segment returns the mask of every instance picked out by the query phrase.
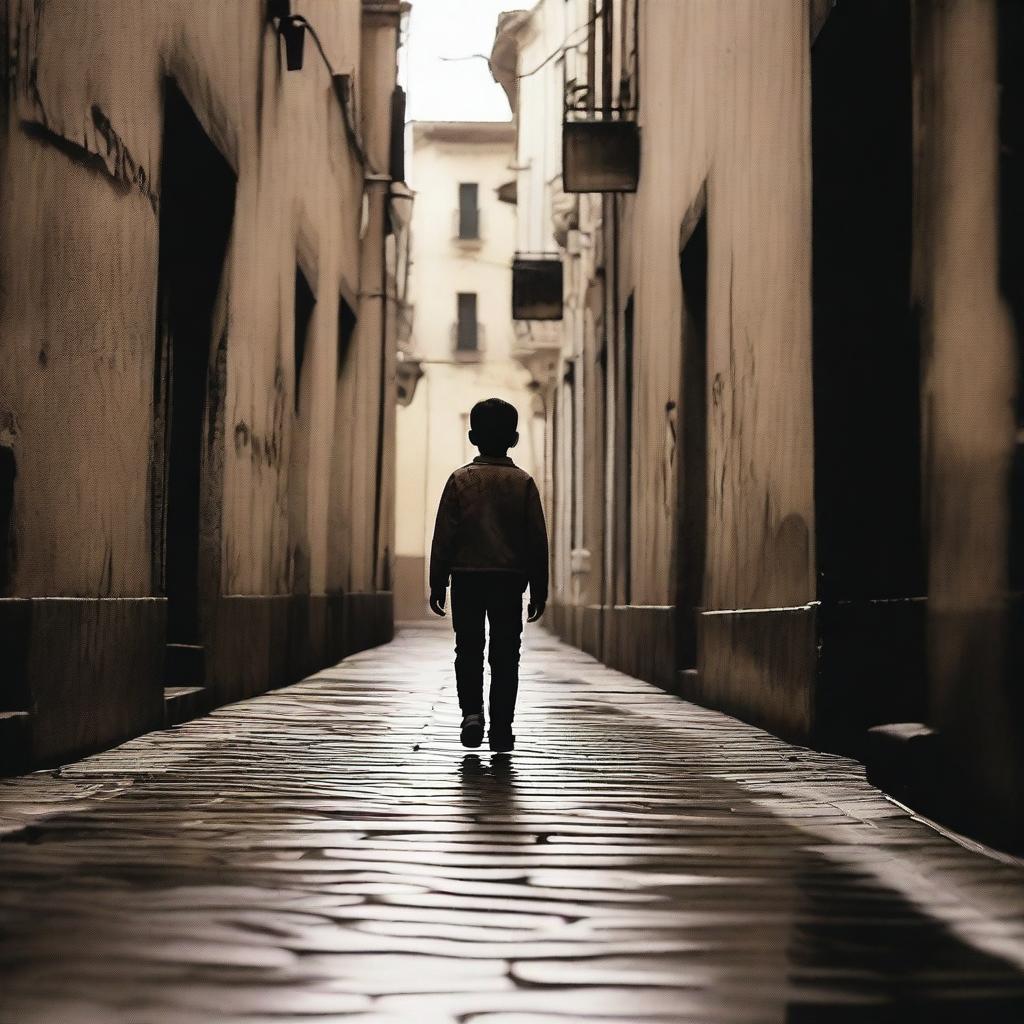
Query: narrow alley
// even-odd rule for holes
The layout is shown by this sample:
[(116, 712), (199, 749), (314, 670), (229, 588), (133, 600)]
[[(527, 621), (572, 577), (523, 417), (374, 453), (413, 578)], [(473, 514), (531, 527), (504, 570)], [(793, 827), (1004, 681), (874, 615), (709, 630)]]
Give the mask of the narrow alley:
[(1024, 988), (1024, 0), (0, 0), (0, 1024), (645, 1024), (1023, 1024)]
[(1016, 862), (946, 836), (870, 788), (855, 761), (792, 746), (754, 727), (686, 702), (609, 668), (533, 626), (527, 633), (516, 751), (510, 755), (465, 752), (459, 743), (447, 624), (406, 626), (392, 643), (354, 656), (294, 686), (220, 708), (205, 718), (145, 735), (77, 763), (0, 782), (0, 1020), (4, 1024), (348, 1021), (513, 1024), (584, 1020), (720, 1022), (1017, 1021), (1024, 1019), (1024, 891)]

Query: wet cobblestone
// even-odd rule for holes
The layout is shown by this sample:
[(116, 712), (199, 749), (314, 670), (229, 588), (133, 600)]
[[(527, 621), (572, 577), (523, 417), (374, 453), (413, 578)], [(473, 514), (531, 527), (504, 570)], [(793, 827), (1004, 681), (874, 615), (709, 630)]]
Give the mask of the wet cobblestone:
[(515, 754), (466, 753), (459, 744), (448, 634), (442, 626), (407, 629), (389, 647), (368, 651), (293, 687), (220, 710), (204, 720), (146, 736), (63, 769), (0, 783), (0, 1020), (5, 1024), (197, 1024), (201, 1022), (463, 1022), (489, 1024), (596, 1021), (763, 1022), (1024, 1021), (1024, 877), (1018, 863), (973, 851), (914, 818), (867, 785), (856, 763), (799, 748), (724, 716), (688, 705), (597, 663), (538, 630), (528, 634)]

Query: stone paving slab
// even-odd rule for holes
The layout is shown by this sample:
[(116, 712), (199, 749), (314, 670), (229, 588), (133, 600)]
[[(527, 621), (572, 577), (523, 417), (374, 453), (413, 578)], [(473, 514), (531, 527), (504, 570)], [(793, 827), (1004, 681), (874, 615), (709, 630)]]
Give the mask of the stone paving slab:
[(466, 753), (460, 746), (447, 625), (407, 627), (389, 646), (362, 653), (311, 679), (63, 768), (0, 783), (0, 1024), (298, 1024), (302, 1022), (533, 1024), (568, 1022), (822, 1022), (1024, 1022), (1024, 872), (1012, 858), (990, 856), (931, 828), (869, 786), (856, 762), (795, 747), (728, 717), (689, 705), (603, 666), (538, 629), (528, 629), (515, 754)]

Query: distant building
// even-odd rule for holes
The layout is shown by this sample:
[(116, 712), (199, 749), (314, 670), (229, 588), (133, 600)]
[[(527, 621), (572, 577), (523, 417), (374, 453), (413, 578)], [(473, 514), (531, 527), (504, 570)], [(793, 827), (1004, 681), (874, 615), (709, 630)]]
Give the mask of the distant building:
[(409, 357), (417, 361), (423, 373), (407, 406), (398, 410), (395, 590), (396, 616), (403, 620), (427, 616), (427, 561), (438, 500), (449, 473), (478, 454), (467, 440), (469, 410), (478, 400), (494, 396), (507, 400), (519, 410), (521, 440), (510, 456), (529, 473), (542, 462), (543, 420), (535, 426), (533, 394), (528, 388), (531, 376), (514, 358), (516, 339), (512, 324), (509, 268), (513, 254), (515, 224), (512, 162), (514, 133), (511, 123), (470, 122), (424, 122), (414, 123), (411, 174), (416, 200), (412, 225), (410, 286), (411, 322)]
[(112, 3), (6, 4), (0, 66), (0, 759), (8, 770), (62, 761), (212, 707), (277, 686), (391, 635), (390, 576), (394, 392), (395, 268), (408, 204), (392, 160), (403, 107), (394, 83), (401, 5), (386, 0), (180, 5), (124, 0)]
[(996, 840), (1024, 847), (1024, 707), (1019, 696), (1024, 634), (1020, 628), (1024, 541), (1022, 334), (1024, 319), (1024, 15), (1020, 4), (991, 1), (830, 0), (542, 0), (500, 19), (490, 65), (513, 105), (517, 129), (518, 249), (550, 257), (515, 272), (528, 292), (562, 288), (562, 310), (526, 303), (521, 328), (548, 374), (542, 389), (551, 445), (545, 471), (553, 516), (551, 623), (561, 635), (615, 666), (799, 740), (864, 756), (875, 778), (925, 809)]

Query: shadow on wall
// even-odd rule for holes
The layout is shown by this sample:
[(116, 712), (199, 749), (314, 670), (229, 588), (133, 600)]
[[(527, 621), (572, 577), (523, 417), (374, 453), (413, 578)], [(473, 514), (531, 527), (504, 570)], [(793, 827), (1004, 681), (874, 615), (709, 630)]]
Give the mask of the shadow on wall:
[(15, 553), (12, 526), (15, 480), (17, 475), (16, 460), (13, 448), (7, 445), (0, 445), (0, 597), (7, 595), (13, 573)]

